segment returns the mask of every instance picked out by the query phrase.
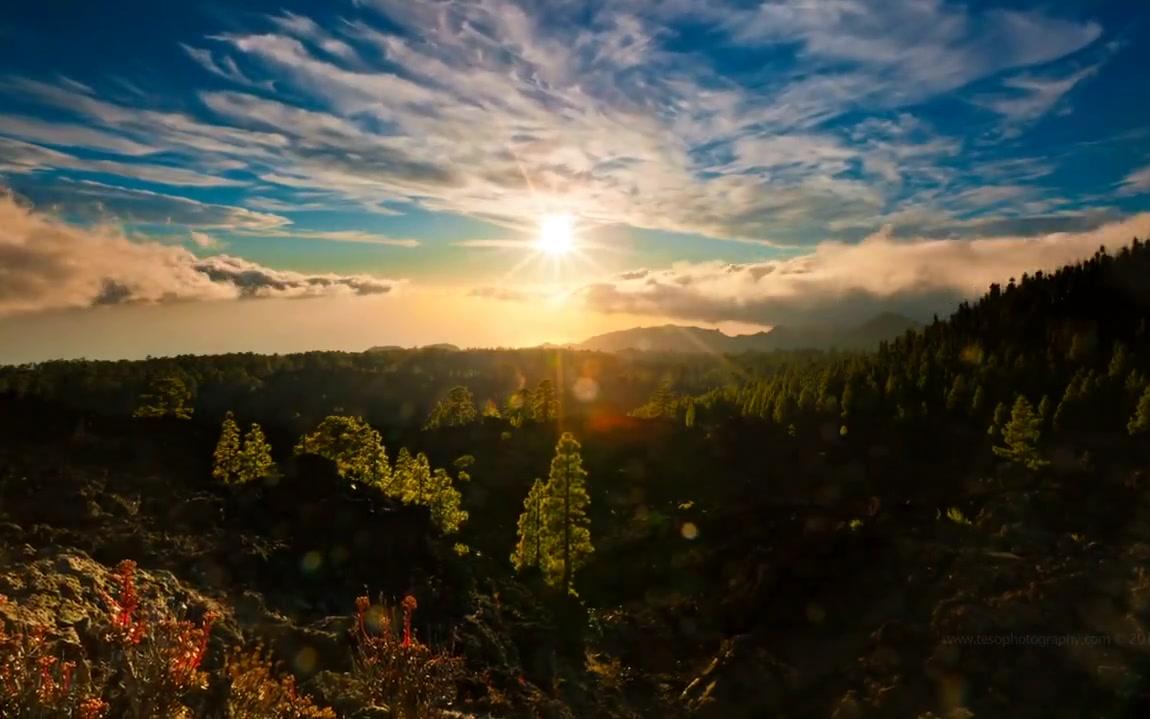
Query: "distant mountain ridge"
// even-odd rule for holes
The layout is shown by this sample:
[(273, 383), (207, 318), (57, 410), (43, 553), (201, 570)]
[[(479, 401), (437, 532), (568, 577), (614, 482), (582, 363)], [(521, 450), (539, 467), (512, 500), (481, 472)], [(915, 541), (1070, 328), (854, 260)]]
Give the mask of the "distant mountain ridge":
[(635, 328), (597, 335), (577, 345), (579, 349), (613, 352), (631, 350), (690, 353), (736, 353), (754, 351), (817, 349), (869, 350), (878, 348), (880, 342), (900, 336), (908, 330), (918, 330), (922, 324), (896, 313), (883, 313), (859, 325), (844, 327), (822, 326), (778, 326), (771, 330), (752, 334), (731, 336), (717, 330), (688, 326), (671, 325)]

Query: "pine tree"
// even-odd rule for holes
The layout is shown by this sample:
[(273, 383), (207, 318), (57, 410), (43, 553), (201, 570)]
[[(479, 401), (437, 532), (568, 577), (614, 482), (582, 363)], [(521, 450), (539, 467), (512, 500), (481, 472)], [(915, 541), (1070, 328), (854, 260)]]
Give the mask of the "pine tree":
[(586, 484), (587, 472), (583, 469), (579, 443), (571, 433), (563, 433), (557, 445), (546, 490), (545, 517), (547, 531), (545, 549), (548, 558), (544, 567), (550, 585), (562, 587), (564, 594), (571, 593), (575, 571), (584, 565), (593, 550), (590, 537), (589, 519), (586, 513), (590, 500)]
[(663, 381), (656, 388), (646, 403), (634, 410), (631, 414), (634, 416), (648, 419), (667, 418), (674, 418), (677, 413), (678, 399), (674, 393), (670, 381)]
[(515, 549), (510, 558), (517, 572), (521, 572), (530, 567), (543, 568), (544, 557), (543, 542), (545, 536), (544, 517), (544, 505), (546, 500), (545, 483), (539, 478), (535, 479), (523, 504), (523, 512), (518, 519), (517, 530), (518, 541)]
[(968, 402), (968, 392), (966, 379), (963, 374), (956, 375), (945, 400), (946, 409), (950, 412), (957, 412), (962, 408), (966, 406)]
[(454, 464), (458, 472), (457, 480), (453, 480), (448, 472), (441, 468), (431, 469), (427, 455), (420, 453), (413, 456), (407, 448), (401, 448), (390, 474), (391, 480), (385, 490), (387, 494), (407, 504), (428, 507), (433, 521), (445, 534), (455, 533), (469, 517), (469, 513), (462, 509), (462, 497), (454, 482), (469, 482), (470, 476), (466, 470), (474, 463), (474, 457), (465, 455), (457, 459)]
[(1130, 435), (1139, 435), (1150, 432), (1150, 386), (1149, 384), (1139, 400), (1136, 410), (1126, 426)]
[(378, 486), (384, 489), (392, 484), (391, 473), (381, 435), (360, 417), (332, 415), (324, 419), (314, 431), (301, 437), (294, 450), (295, 454), (314, 454), (325, 457), (335, 462), (338, 473), (351, 481)]
[(533, 400), (532, 391), (528, 388), (524, 388), (513, 392), (508, 398), (502, 415), (506, 418), (513, 427), (520, 427), (527, 419), (531, 418)]
[(447, 535), (458, 531), (460, 527), (469, 517), (468, 512), (462, 509), (462, 498), (460, 492), (455, 488), (451, 476), (443, 468), (437, 468), (431, 474), (425, 490), (424, 503), (430, 508), (432, 521)]
[(547, 422), (556, 420), (558, 416), (558, 400), (554, 383), (549, 379), (543, 379), (537, 386), (532, 398), (531, 411), (531, 418), (538, 422)]
[(242, 449), (238, 457), (236, 482), (243, 483), (265, 480), (274, 477), (276, 473), (276, 467), (271, 455), (271, 448), (266, 439), (259, 424), (253, 423), (245, 435)]
[(226, 414), (222, 424), (221, 433), (214, 454), (212, 475), (216, 480), (226, 484), (231, 483), (235, 480), (238, 469), (238, 463), (241, 447), (239, 428), (234, 419), (233, 413), (229, 410)]
[(1045, 427), (1052, 418), (1052, 408), (1051, 401), (1048, 395), (1043, 395), (1038, 406), (1038, 414), (1041, 425)]
[(992, 422), (987, 432), (989, 436), (996, 437), (1000, 434), (1009, 417), (1009, 413), (1004, 403), (1000, 402), (996, 404), (992, 418)]
[(432, 472), (428, 458), (424, 453), (420, 453), (413, 458), (409, 458), (404, 469), (399, 490), (401, 500), (406, 504), (428, 505), (429, 489), (432, 479)]
[(1114, 348), (1108, 368), (1108, 376), (1113, 381), (1121, 381), (1128, 372), (1131, 362), (1131, 357), (1124, 343), (1118, 341)]
[(984, 388), (980, 385), (978, 385), (973, 396), (971, 403), (971, 412), (974, 417), (977, 417), (981, 415), (986, 402)]
[(397, 455), (394, 466), (391, 471), (390, 483), (384, 488), (388, 495), (402, 500), (406, 487), (410, 484), (412, 475), (414, 471), (414, 459), (407, 447), (401, 447)]
[(1015, 463), (1020, 464), (1031, 470), (1036, 470), (1050, 463), (1039, 455), (1038, 444), (1041, 434), (1041, 417), (1036, 414), (1031, 404), (1023, 395), (1018, 395), (1012, 409), (1010, 419), (1002, 429), (1002, 436), (1005, 446), (994, 446), (993, 450), (996, 455)]
[(154, 378), (149, 385), (148, 390), (140, 396), (133, 416), (139, 418), (150, 418), (171, 417), (179, 419), (191, 419), (194, 410), (190, 405), (193, 399), (193, 394), (184, 379), (176, 375), (168, 375)]
[(446, 397), (437, 403), (426, 423), (424, 429), (436, 429), (442, 427), (455, 427), (467, 425), (475, 421), (477, 417), (477, 413), (472, 394), (468, 388), (463, 386), (456, 386), (451, 389)]

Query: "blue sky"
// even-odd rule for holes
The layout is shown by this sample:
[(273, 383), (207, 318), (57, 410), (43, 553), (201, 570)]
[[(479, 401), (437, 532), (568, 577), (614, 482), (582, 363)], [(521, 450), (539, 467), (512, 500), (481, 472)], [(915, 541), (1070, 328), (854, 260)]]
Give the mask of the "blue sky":
[[(759, 325), (858, 316), (881, 309), (933, 313), (1011, 274), (1080, 257), (1101, 240), (1145, 231), (1150, 192), (1150, 90), (1144, 71), (1150, 6), (1137, 0), (952, 2), (941, 0), (339, 0), (158, 3), (144, 0), (52, 1), (7, 7), (0, 23), (0, 181), (17, 199), (4, 211), (17, 214), (0, 246), (18, 272), (0, 273), (0, 315), (186, 300), (384, 295), (433, 287), (538, 310), (538, 298), (558, 296), (592, 313)], [(532, 247), (541, 218), (557, 212), (574, 217), (580, 250), (561, 263), (538, 257)]]

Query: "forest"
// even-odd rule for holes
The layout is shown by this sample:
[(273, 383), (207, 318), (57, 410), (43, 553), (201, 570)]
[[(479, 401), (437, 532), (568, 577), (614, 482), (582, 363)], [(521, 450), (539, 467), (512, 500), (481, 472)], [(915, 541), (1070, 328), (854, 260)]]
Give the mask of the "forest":
[(0, 369), (0, 715), (16, 717), (834, 717), (1117, 717), (1142, 715), (1150, 706), (1150, 281), (1150, 244), (1138, 241), (1055, 271), (1025, 274), (867, 353), (800, 350), (729, 354), (611, 353), (569, 349), (429, 349), (167, 357), (133, 361), (53, 361)]

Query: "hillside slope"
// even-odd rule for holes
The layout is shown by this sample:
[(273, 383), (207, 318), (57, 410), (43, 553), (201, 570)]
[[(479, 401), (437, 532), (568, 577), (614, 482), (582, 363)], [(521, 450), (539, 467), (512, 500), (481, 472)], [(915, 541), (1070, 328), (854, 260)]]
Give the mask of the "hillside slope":
[(686, 326), (671, 325), (628, 329), (595, 336), (577, 345), (580, 349), (613, 352), (629, 350), (657, 352), (732, 354), (747, 352), (766, 352), (776, 350), (874, 350), (884, 341), (896, 338), (908, 331), (918, 329), (921, 325), (901, 315), (886, 313), (854, 327), (798, 327), (780, 326), (767, 331), (753, 334), (732, 336), (715, 330)]

